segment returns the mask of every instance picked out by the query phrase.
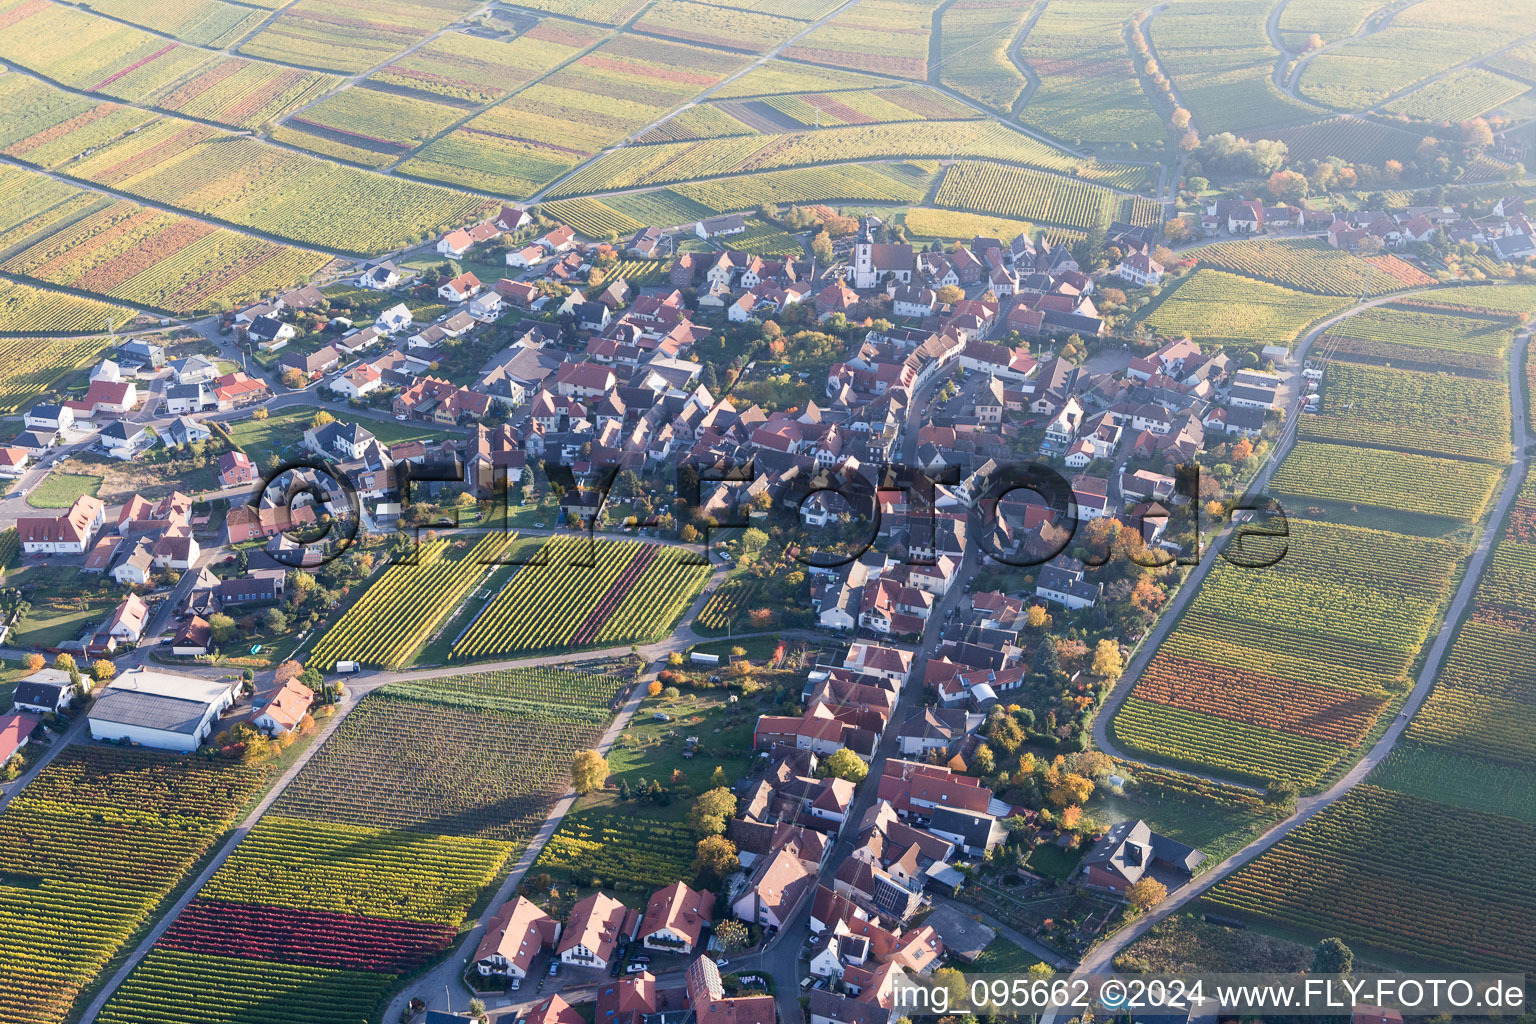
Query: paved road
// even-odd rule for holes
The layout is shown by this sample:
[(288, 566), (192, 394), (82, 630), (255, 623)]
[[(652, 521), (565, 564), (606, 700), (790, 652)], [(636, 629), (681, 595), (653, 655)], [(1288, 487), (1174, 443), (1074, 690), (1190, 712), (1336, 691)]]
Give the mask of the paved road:
[[(1531, 332), (1529, 328), (1518, 336), (1510, 357), (1510, 387), (1514, 457), (1509, 477), (1471, 558), (1422, 669), (1400, 715), (1364, 759), (1326, 791), (1300, 800), (1293, 814), (1177, 892), (1166, 901), (1096, 947), (1083, 962), (1077, 973), (1083, 975), (1110, 970), (1114, 956), (1158, 923), (1189, 904), (1226, 877), (1267, 850), (1360, 784), (1390, 753), (1432, 688), (1443, 658), (1475, 593), (1502, 525), (1519, 492), (1528, 467), (1527, 446), (1532, 442), (1528, 428), (1523, 373)], [(1041, 1024), (1055, 1024), (1055, 1013), (1044, 1017)]]

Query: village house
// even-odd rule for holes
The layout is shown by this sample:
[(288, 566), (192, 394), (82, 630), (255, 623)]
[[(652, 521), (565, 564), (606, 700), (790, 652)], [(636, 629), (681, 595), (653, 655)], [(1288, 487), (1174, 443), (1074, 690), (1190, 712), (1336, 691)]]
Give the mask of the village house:
[(556, 952), (562, 963), (606, 970), (615, 953), (619, 942), (631, 940), (638, 923), (638, 915), (619, 901), (602, 893), (594, 893), (573, 905), (558, 942)]

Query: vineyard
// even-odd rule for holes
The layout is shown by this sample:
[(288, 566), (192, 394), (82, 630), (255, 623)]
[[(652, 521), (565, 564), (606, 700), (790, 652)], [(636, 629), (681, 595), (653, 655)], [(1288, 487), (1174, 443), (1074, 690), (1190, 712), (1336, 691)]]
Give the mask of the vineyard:
[[(1265, 854), (1213, 888), (1205, 898), (1223, 911), (1268, 919), (1313, 935), (1335, 935), (1410, 963), (1450, 966), (1458, 970), (1519, 971), (1535, 959), (1536, 865), (1527, 854), (1536, 837), (1536, 826), (1507, 817), (1453, 807), (1363, 784), (1301, 826)], [(1499, 842), (1473, 841), (1475, 836), (1499, 836)]]
[[(746, 60), (739, 55), (638, 36), (615, 36), (548, 76), (480, 114), (428, 146), (403, 166), (407, 172), (522, 198), (604, 148), (662, 118), (685, 101), (737, 70)], [(638, 150), (627, 147), (613, 154), (620, 157)]]
[(132, 318), (133, 310), (95, 300), (68, 294), (42, 290), (0, 276), (0, 333), (51, 332), (99, 333), (110, 327), (120, 327)]
[(1378, 164), (1391, 160), (1405, 161), (1412, 156), (1420, 137), (1400, 129), (1350, 116), (1312, 122), (1296, 127), (1265, 131), (1264, 136), (1285, 142), (1293, 159), (1320, 159), (1336, 156), (1350, 160)]
[(407, 151), (439, 134), (463, 116), (463, 111), (443, 104), (368, 88), (349, 88), (322, 101), (288, 120), (287, 124), (336, 133), (353, 143), (367, 147), (381, 147), (401, 152)]
[[(1033, 221), (1042, 220), (1079, 228), (1107, 225), (1117, 211), (1118, 196), (1106, 188), (1057, 176), (981, 163), (960, 162), (949, 170), (935, 198), (936, 205)], [(1149, 199), (1140, 201), (1155, 206)]]
[(347, 660), (370, 666), (393, 669), (405, 665), (466, 596), (489, 572), (512, 538), (491, 532), (472, 548), (461, 542), (438, 540), (423, 543), (418, 553), (418, 564), (390, 566), (355, 604), (324, 634), (311, 653), (309, 663), (322, 671), (331, 671), (338, 660)]
[(345, 167), (200, 125), (190, 126), (163, 119), (133, 135), (97, 151), (71, 166), (72, 175), (155, 201), (310, 244), (365, 254), (388, 250), (445, 225), (466, 222), (489, 203), (465, 193)]
[(232, 43), (258, 26), (264, 16), (250, 8), (217, 0), (162, 0), (156, 3), (144, 3), (139, 0), (89, 0), (83, 7), (200, 45), (216, 49)]
[(696, 834), (680, 824), (661, 821), (636, 822), (639, 813), (620, 807), (594, 807), (569, 814), (541, 851), (532, 871), (546, 871), (587, 884), (614, 890), (647, 893), (674, 880), (691, 878)]
[[(78, 994), (116, 954), (195, 863), (223, 835), (243, 805), (266, 784), (266, 771), (225, 763), (183, 759), (111, 748), (74, 746), (61, 753), (0, 816), (0, 875), (7, 898), (0, 938), (0, 965), (7, 983), (0, 987), (0, 1014), (12, 1021), (63, 1022)], [(60, 936), (69, 936), (70, 956), (59, 957)]]
[(34, 401), (65, 376), (91, 363), (107, 346), (107, 342), (99, 338), (61, 338), (11, 337), (0, 336), (0, 413), (12, 412)]
[(597, 159), (554, 190), (556, 198), (641, 186), (691, 181), (703, 175), (716, 175), (895, 157), (947, 159), (955, 153), (1072, 173), (1087, 181), (1128, 188), (1139, 186), (1145, 177), (1145, 168), (1098, 164), (1080, 160), (1063, 151), (992, 121), (946, 122), (943, 133), (922, 122), (834, 127), (816, 131), (697, 142), (666, 143), (621, 149)]
[(1443, 455), (1476, 459), (1502, 464), (1508, 460), (1510, 428), (1507, 389), (1499, 382), (1478, 381), (1463, 377), (1344, 363), (1330, 364), (1325, 378), (1322, 415), (1305, 417), (1301, 425), (1301, 437), (1395, 449), (1429, 455)]
[(860, 70), (920, 81), (926, 80), (928, 71), (929, 35), (932, 22), (932, 5), (925, 0), (866, 0), (814, 31), (784, 51), (784, 56), (841, 69)]
[[(107, 102), (99, 102), (72, 94), (42, 82), (16, 74), (0, 75), (0, 111), (0, 152), (35, 166), (52, 167), (114, 139), (153, 120), (155, 115)], [(62, 183), (53, 183), (58, 190), (72, 188)], [(7, 167), (7, 176), (19, 173)]]
[(1027, 86), (1027, 80), (1008, 55), (1008, 48), (1022, 27), (1031, 8), (1006, 0), (958, 0), (943, 10), (941, 26), (940, 80), (951, 88), (1002, 114), (1009, 114)]
[(748, 125), (717, 106), (701, 104), (686, 108), (661, 123), (636, 136), (636, 142), (646, 143), (694, 140), (750, 134), (754, 131)]
[[(1330, 328), (1317, 347), (1330, 358), (1423, 371), (1446, 370), (1468, 376), (1490, 379), (1503, 378), (1506, 352), (1512, 336), (1512, 320), (1505, 314), (1490, 310), (1494, 318), (1458, 315), (1462, 309), (1446, 304), (1448, 298), (1464, 289), (1450, 289), (1357, 312)], [(1480, 296), (1465, 301), (1486, 301)], [(1494, 289), (1501, 298), (1502, 289)]]
[(462, 32), (448, 32), (432, 40), (420, 49), (400, 57), (370, 77), (374, 83), (456, 102), (477, 105), (493, 102), (556, 67), (581, 50), (598, 43), (606, 34), (603, 30), (573, 22), (542, 22), (510, 41), (492, 40)]
[(330, 71), (354, 73), (364, 72), (417, 43), (475, 8), (471, 0), (301, 0), (284, 8), (268, 26), (242, 45), (240, 53)]
[(1047, 4), (1020, 46), (1019, 54), (1037, 76), (1040, 83), (1018, 115), (1023, 124), (1062, 139), (1097, 143), (1152, 142), (1164, 137), (1162, 121), (1142, 87), (1124, 43), (1125, 24), (1142, 6), (1132, 0), (1080, 0), (1071, 4)]
[(1416, 119), (1439, 122), (1467, 120), (1505, 103), (1529, 90), (1529, 84), (1476, 67), (1460, 69), (1388, 103), (1381, 109)]
[(255, 61), (229, 60), (219, 63), (156, 98), (156, 105), (188, 116), (210, 120), (238, 128), (257, 128), (281, 118), (289, 112), (322, 96), (340, 81), (333, 76)]
[(525, 653), (557, 647), (609, 646), (650, 642), (665, 634), (710, 574), (709, 566), (686, 564), (691, 555), (683, 549), (625, 541), (595, 541), (595, 564), (588, 560), (590, 540), (583, 538), (553, 537), (542, 546), (536, 564), (523, 565), (452, 649), (456, 659)]
[[(738, 78), (721, 86), (714, 95), (715, 99), (722, 100), (775, 95), (875, 88), (886, 84), (884, 80), (849, 71), (780, 61), (775, 60), (753, 68)], [(782, 4), (773, 4), (777, 8), (782, 9)]]
[[(330, 260), (324, 255), (257, 239), (223, 228), (122, 200), (76, 221), (0, 264), (0, 269), (62, 286), (88, 291), (157, 309), (183, 313), (225, 308), (308, 280)], [(102, 329), (107, 315), (100, 311), (84, 317), (83, 327), (38, 329)], [(55, 297), (65, 307), (70, 300)]]
[(1352, 297), (1434, 285), (1435, 280), (1399, 258), (1390, 254), (1362, 258), (1314, 240), (1280, 241), (1260, 238), (1233, 242), (1225, 242), (1197, 249), (1189, 254), (1201, 264), (1216, 269), (1249, 276), (1294, 289), (1318, 294)]
[[(419, 691), (407, 690), (399, 697), (388, 688), (369, 696), (291, 784), (273, 808), (276, 813), (320, 821), (517, 842), (526, 841), (567, 787), (567, 773), (573, 754), (592, 745), (610, 714), (605, 707), (600, 722), (562, 721), (550, 715), (528, 720), (478, 708), (473, 694), (457, 693), (459, 707), (406, 699)], [(401, 745), (401, 736), (415, 736), (412, 743)]]
[(1470, 522), (1482, 517), (1499, 476), (1498, 466), (1404, 453), (1350, 447), (1304, 440), (1297, 443), (1270, 481), (1273, 493), (1303, 501), (1310, 498), (1348, 506), (1361, 505), (1394, 512), (1406, 512), (1443, 521)]
[(1197, 340), (1237, 344), (1280, 344), (1294, 341), (1307, 325), (1341, 309), (1348, 303), (1341, 298), (1310, 295), (1253, 279), (1210, 269), (1200, 269), (1179, 282), (1160, 302), (1150, 306), (1142, 318), (1154, 329), (1170, 336), (1189, 335)]
[(1165, 639), (1112, 724), (1121, 742), (1167, 761), (1259, 782), (1281, 775), (1304, 787), (1314, 785), (1369, 734), (1436, 622), (1441, 603), (1448, 598), (1461, 549), (1446, 542), (1291, 517), (1285, 556), (1273, 566), (1256, 570), (1222, 563), (1209, 575), (1173, 631)]
[(316, 753), (110, 1000), (100, 1019), (185, 1024), (216, 1008), (222, 1019), (320, 1024), (373, 1018), (379, 1000), (406, 975), (440, 958), (517, 849), (538, 827), (567, 785), (572, 756), (591, 746), (605, 726), (622, 679), (546, 668), (482, 673), (385, 686), (367, 697)]
[(753, 52), (761, 52), (805, 29), (804, 23), (771, 14), (752, 11), (730, 10), (678, 0), (660, 0), (648, 8), (636, 24), (638, 30), (686, 42), (709, 46), (720, 46)]

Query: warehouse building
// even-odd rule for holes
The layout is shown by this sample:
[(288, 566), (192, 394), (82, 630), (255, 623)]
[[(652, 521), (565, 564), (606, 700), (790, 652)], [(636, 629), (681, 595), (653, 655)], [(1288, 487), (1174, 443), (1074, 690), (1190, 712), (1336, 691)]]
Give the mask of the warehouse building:
[(148, 747), (185, 753), (195, 751), (214, 730), (219, 716), (234, 703), (239, 684), (138, 668), (124, 673), (102, 691), (87, 716), (93, 739), (109, 741), (125, 740)]

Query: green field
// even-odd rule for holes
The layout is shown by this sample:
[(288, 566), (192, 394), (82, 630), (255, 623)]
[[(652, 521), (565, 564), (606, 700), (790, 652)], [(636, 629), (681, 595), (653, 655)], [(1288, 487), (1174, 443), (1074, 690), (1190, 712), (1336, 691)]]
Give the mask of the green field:
[(104, 478), (95, 475), (54, 472), (48, 476), (27, 495), (27, 503), (35, 508), (51, 509), (56, 508), (69, 508), (81, 495), (95, 495)]

